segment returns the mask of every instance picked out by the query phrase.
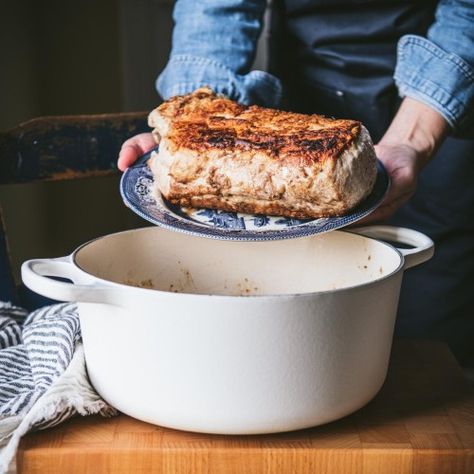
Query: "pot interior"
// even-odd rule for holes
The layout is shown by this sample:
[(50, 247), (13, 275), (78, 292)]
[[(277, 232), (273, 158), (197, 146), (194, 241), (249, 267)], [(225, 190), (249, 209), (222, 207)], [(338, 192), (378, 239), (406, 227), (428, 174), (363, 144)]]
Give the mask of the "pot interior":
[(359, 285), (377, 280), (395, 271), (401, 265), (401, 257), (393, 248), (381, 242), (348, 232), (336, 231), (317, 236), (288, 240), (261, 242), (240, 242), (212, 240), (169, 231), (156, 227), (151, 227), (109, 235), (95, 240), (81, 247), (75, 254), (75, 263), (84, 271), (96, 277), (112, 282), (170, 292), (240, 296), (308, 293), (340, 289)]

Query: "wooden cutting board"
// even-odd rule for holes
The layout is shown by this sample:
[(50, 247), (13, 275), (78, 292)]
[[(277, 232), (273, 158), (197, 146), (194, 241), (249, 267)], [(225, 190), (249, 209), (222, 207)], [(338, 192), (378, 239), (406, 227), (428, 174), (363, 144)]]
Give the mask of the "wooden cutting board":
[(57, 474), (78, 473), (162, 473), (177, 474), (192, 473), (279, 474), (300, 473), (355, 474), (359, 473), (394, 474), (417, 473), (424, 474), (439, 473), (474, 474), (474, 398), (472, 390), (447, 347), (437, 342), (395, 342), (388, 376), (385, 385), (375, 399), (361, 410), (346, 418), (320, 427), (289, 433), (255, 436), (228, 436), (199, 434), (166, 429), (135, 420), (124, 415), (109, 419), (94, 417), (76, 418), (52, 429), (27, 435), (22, 442), (17, 456), (19, 473)]

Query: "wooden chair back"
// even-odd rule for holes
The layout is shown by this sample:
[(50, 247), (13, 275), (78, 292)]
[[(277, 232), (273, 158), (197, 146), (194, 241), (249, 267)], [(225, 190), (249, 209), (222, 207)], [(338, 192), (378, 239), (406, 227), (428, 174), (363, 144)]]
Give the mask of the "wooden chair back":
[[(24, 123), (0, 135), (0, 185), (29, 183), (37, 181), (52, 181), (109, 176), (118, 173), (116, 163), (121, 144), (129, 137), (149, 130), (146, 121), (146, 112), (112, 114), (45, 117), (37, 118)], [(0, 202), (0, 301), (10, 301), (29, 307), (44, 304), (46, 299), (36, 298), (31, 301), (31, 295), (20, 285), (16, 285), (13, 276), (7, 232), (3, 221)]]

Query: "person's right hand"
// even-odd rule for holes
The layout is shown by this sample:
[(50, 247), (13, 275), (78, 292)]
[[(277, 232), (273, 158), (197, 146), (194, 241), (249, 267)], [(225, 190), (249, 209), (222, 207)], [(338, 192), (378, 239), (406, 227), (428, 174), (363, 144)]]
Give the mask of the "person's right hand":
[(132, 137), (123, 143), (119, 155), (117, 165), (121, 171), (125, 171), (129, 167), (142, 155), (157, 145), (152, 133), (143, 133)]

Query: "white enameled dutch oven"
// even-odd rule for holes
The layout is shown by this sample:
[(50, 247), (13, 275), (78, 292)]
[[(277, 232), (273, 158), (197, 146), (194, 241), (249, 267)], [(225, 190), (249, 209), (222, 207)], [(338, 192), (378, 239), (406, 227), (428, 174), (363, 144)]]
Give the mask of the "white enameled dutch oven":
[[(113, 234), (86, 243), (69, 256), (61, 258), (29, 260), (22, 265), (24, 283), (35, 292), (54, 299), (78, 302), (87, 367), (91, 381), (100, 395), (112, 405), (130, 416), (163, 426), (207, 433), (250, 434), (286, 431), (315, 426), (344, 416), (363, 406), (378, 392), (386, 376), (403, 271), (430, 258), (433, 253), (433, 243), (428, 237), (412, 230), (392, 227), (376, 226), (292, 240), (253, 242), (214, 241), (153, 227)], [(400, 250), (377, 239), (408, 243), (416, 248)], [(61, 282), (46, 276), (68, 277), (73, 283)]]

